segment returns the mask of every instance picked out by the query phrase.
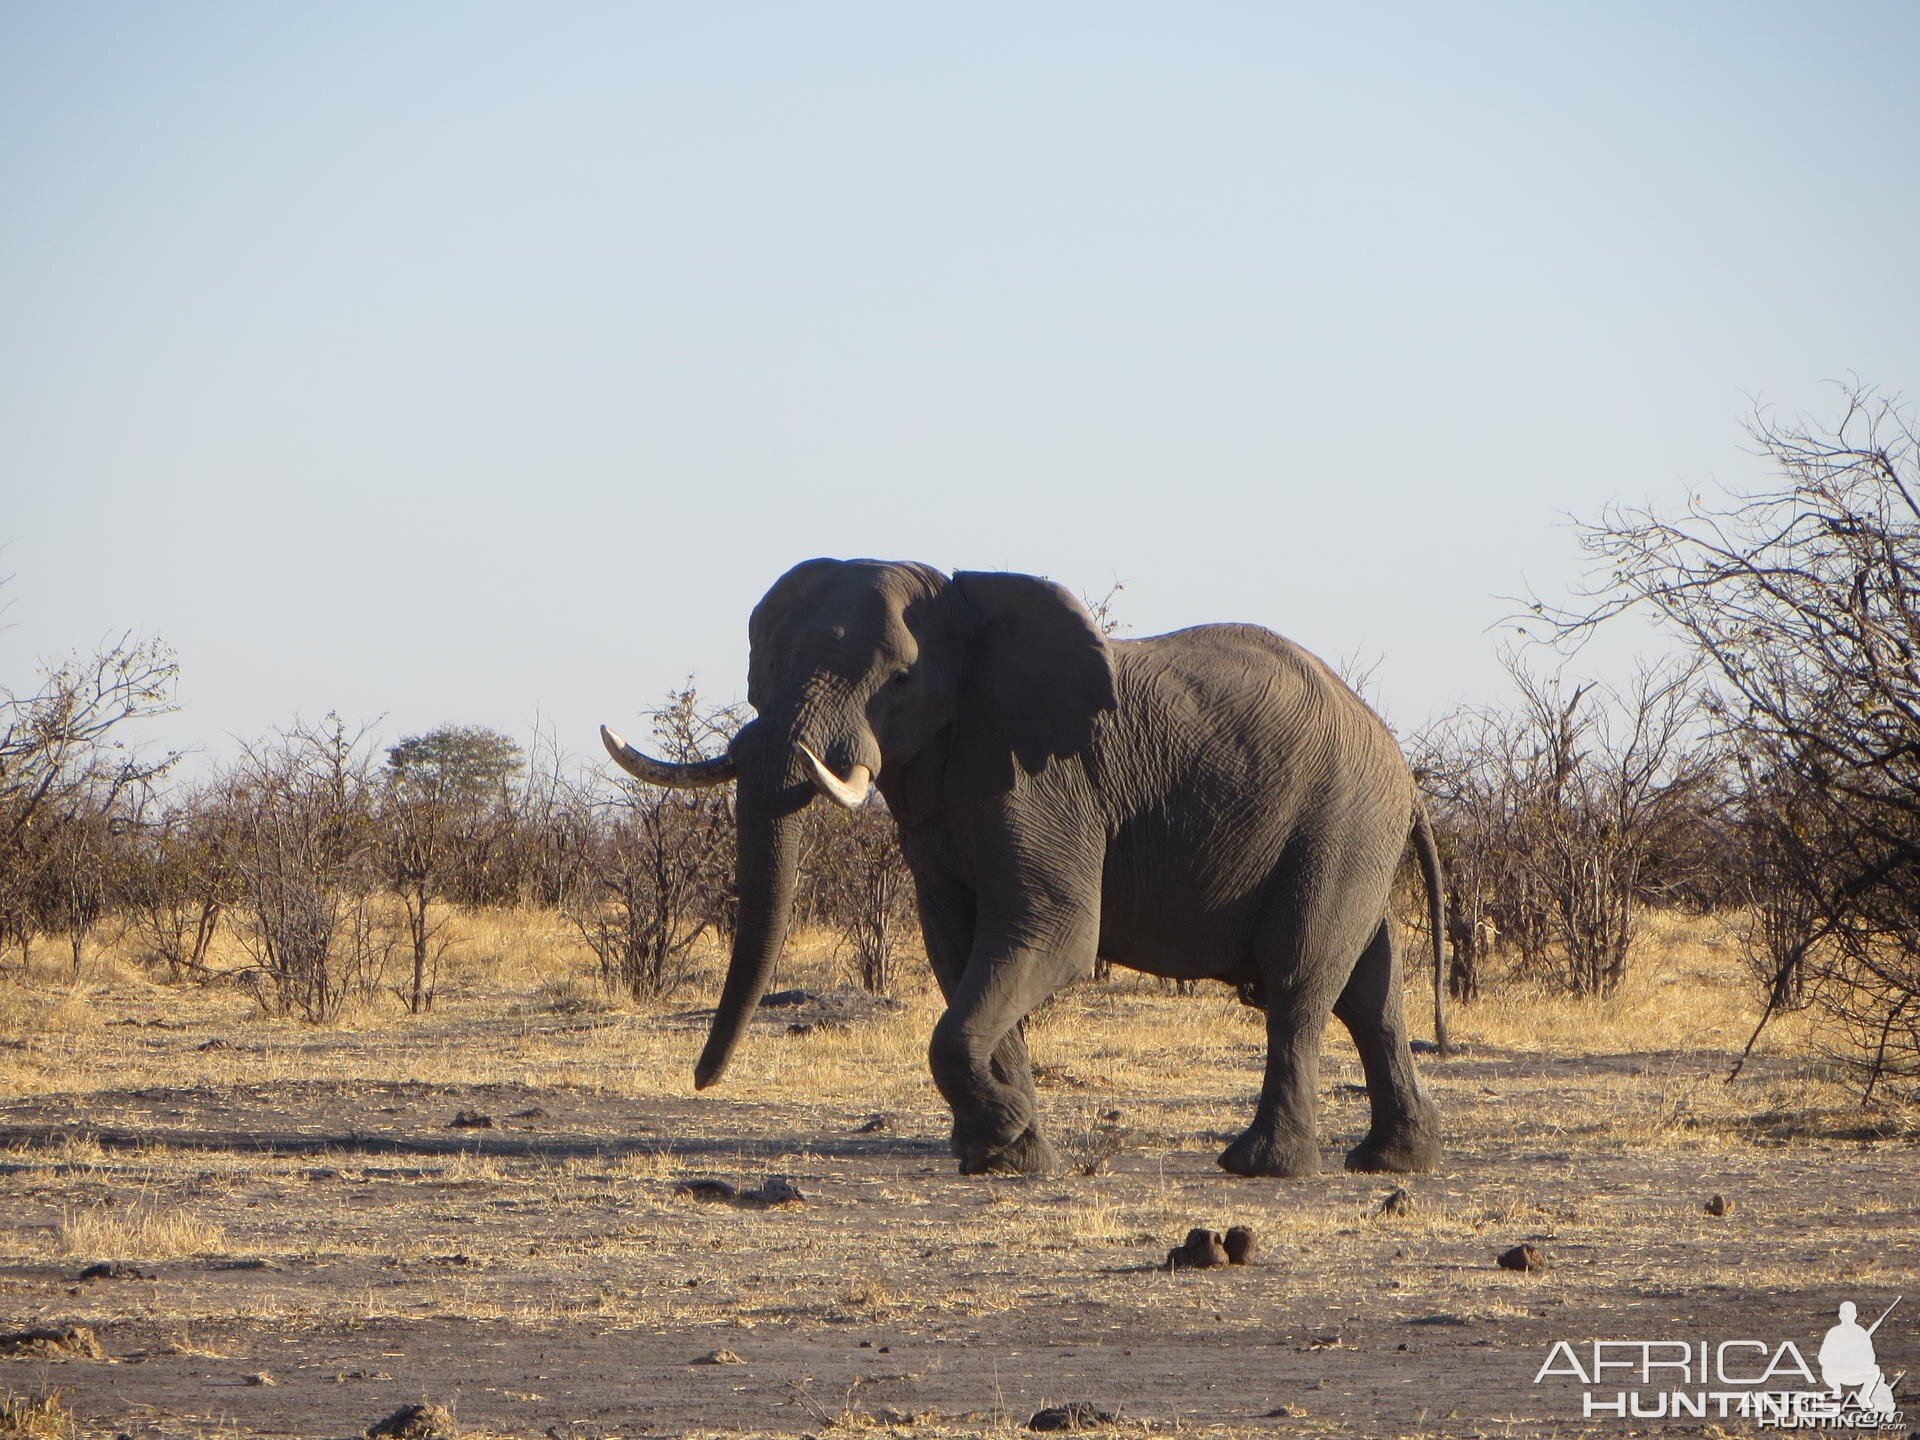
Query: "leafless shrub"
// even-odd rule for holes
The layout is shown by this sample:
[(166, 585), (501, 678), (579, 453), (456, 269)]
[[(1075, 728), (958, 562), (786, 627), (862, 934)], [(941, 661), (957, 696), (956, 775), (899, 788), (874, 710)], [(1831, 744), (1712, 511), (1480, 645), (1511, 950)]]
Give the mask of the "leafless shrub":
[[(592, 779), (576, 787), (570, 803), (574, 831), (585, 839), (580, 859), (586, 881), (563, 904), (564, 913), (597, 957), (604, 985), (637, 999), (658, 998), (684, 981), (691, 952), (703, 934), (720, 925), (729, 905), (733, 876), (734, 823), (728, 790), (668, 790), (622, 777), (611, 785)], [(728, 742), (742, 719), (737, 709), (705, 706), (690, 680), (649, 717), (657, 751), (673, 761), (691, 761)]]
[(397, 940), (373, 909), (374, 787), (364, 731), (350, 734), (336, 715), (319, 727), (296, 725), (248, 748), (229, 778), (225, 800), (224, 845), (236, 886), (235, 931), (254, 962), (243, 977), (265, 1010), (318, 1023), (334, 1018), (348, 998), (377, 994)]
[(553, 732), (536, 727), (514, 799), (511, 827), (503, 841), (504, 864), (514, 878), (514, 894), (535, 904), (563, 909), (589, 882), (585, 860), (591, 837), (591, 811), (576, 804), (576, 787), (570, 773), (568, 759)]
[(826, 922), (831, 925), (849, 959), (854, 979), (870, 994), (889, 994), (895, 958), (917, 930), (912, 876), (899, 849), (895, 825), (884, 806), (875, 799), (852, 814), (826, 813), (826, 825), (808, 860)]
[(1110, 1161), (1128, 1150), (1133, 1131), (1109, 1122), (1102, 1121), (1082, 1131), (1069, 1132), (1064, 1141), (1074, 1172), (1084, 1177), (1092, 1177), (1106, 1173)]
[(1701, 745), (1694, 667), (1685, 664), (1642, 668), (1624, 692), (1584, 683), (1567, 692), (1559, 678), (1536, 675), (1511, 655), (1506, 664), (1518, 697), (1510, 708), (1480, 708), (1459, 713), (1423, 739), (1419, 768), (1432, 800), (1448, 893), (1453, 948), (1450, 987), (1458, 998), (1471, 998), (1480, 986), (1480, 958), (1497, 942), (1517, 948), (1523, 971), (1555, 974), (1576, 994), (1606, 994), (1624, 977), (1638, 904), (1654, 895), (1657, 856), (1671, 876), (1687, 820), (1709, 798), (1718, 770), (1715, 752)]
[(1748, 424), (1749, 437), (1778, 477), (1769, 486), (1692, 500), (1678, 515), (1617, 507), (1580, 531), (1601, 583), (1571, 606), (1536, 605), (1536, 614), (1559, 638), (1576, 640), (1629, 609), (1647, 610), (1699, 658), (1717, 730), (1738, 758), (1740, 807), (1753, 865), (1758, 960), (1772, 969), (1763, 1019), (1802, 995), (1820, 1007), (1841, 1039), (1840, 1051), (1869, 1095), (1885, 1076), (1920, 1077), (1920, 499), (1920, 438), (1911, 409), (1856, 382), (1844, 390), (1839, 417), (1830, 423), (1784, 422), (1763, 411)]
[(154, 782), (176, 761), (172, 753), (150, 759), (123, 741), (127, 725), (171, 712), (178, 665), (161, 643), (124, 637), (95, 656), (73, 659), (44, 671), (35, 689), (24, 694), (0, 685), (0, 941), (19, 946), (23, 961), (34, 935), (48, 929), (65, 930), (77, 968), (86, 934), (113, 901), (113, 871), (121, 853), (116, 843), (137, 820)]
[(140, 957), (148, 965), (164, 965), (168, 981), (223, 979), (208, 964), (209, 951), (224, 913), (236, 898), (230, 846), (219, 831), (228, 814), (217, 790), (181, 794), (138, 832), (132, 849), (124, 897), (128, 926), (141, 948)]
[(1118, 598), (1126, 589), (1125, 583), (1116, 578), (1105, 593), (1097, 598), (1082, 594), (1082, 600), (1099, 629), (1101, 634), (1111, 639), (1123, 635), (1129, 627), (1118, 615)]
[(125, 792), (105, 808), (89, 809), (67, 816), (47, 845), (44, 867), (33, 886), (33, 909), (40, 928), (66, 936), (73, 974), (78, 975), (84, 962), (86, 944), (95, 928), (124, 893), (128, 855), (125, 839), (139, 823), (139, 810), (145, 797), (145, 786)]

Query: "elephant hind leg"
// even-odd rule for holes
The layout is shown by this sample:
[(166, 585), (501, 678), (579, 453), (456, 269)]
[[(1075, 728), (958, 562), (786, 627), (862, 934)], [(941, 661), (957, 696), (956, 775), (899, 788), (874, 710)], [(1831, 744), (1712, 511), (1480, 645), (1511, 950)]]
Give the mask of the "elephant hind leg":
[(1310, 998), (1284, 993), (1272, 997), (1267, 1008), (1268, 1054), (1259, 1105), (1252, 1123), (1222, 1152), (1218, 1163), (1229, 1172), (1246, 1176), (1302, 1176), (1318, 1172), (1319, 1158), (1315, 1118), (1321, 1036), (1328, 1013), (1324, 1003), (1312, 1004)]
[(1320, 1048), (1332, 1005), (1369, 933), (1372, 902), (1356, 917), (1350, 898), (1358, 881), (1349, 870), (1324, 857), (1301, 856), (1275, 887), (1254, 953), (1257, 981), (1266, 1010), (1267, 1058), (1258, 1107), (1251, 1123), (1218, 1158), (1222, 1168), (1247, 1176), (1295, 1176), (1316, 1173), (1320, 1163), (1316, 1120)]
[(1402, 1009), (1400, 967), (1393, 940), (1391, 919), (1382, 920), (1333, 1008), (1354, 1040), (1362, 1062), (1371, 1108), (1371, 1127), (1366, 1137), (1347, 1155), (1346, 1168), (1357, 1171), (1425, 1172), (1436, 1167), (1441, 1153), (1438, 1113), (1420, 1082), (1413, 1061)]

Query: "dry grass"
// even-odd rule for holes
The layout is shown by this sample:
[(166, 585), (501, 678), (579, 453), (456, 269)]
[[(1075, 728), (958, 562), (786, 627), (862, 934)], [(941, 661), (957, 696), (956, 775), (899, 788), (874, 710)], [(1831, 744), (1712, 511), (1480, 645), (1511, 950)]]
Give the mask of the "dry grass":
[(59, 1223), (56, 1244), (61, 1254), (92, 1259), (154, 1260), (219, 1253), (226, 1248), (226, 1235), (223, 1226), (189, 1212), (144, 1201), (129, 1206), (99, 1205), (65, 1215)]
[(37, 1396), (23, 1395), (8, 1389), (0, 1392), (0, 1440), (69, 1440), (80, 1432), (72, 1411), (68, 1408), (62, 1391), (56, 1390)]
[[(1625, 982), (1610, 996), (1575, 1001), (1554, 986), (1504, 977), (1496, 963), (1486, 997), (1470, 1006), (1453, 1006), (1456, 1027), (1463, 1038), (1489, 1045), (1570, 1055), (1739, 1048), (1751, 1032), (1758, 1013), (1758, 991), (1740, 959), (1731, 917), (1697, 917), (1674, 912), (1642, 911)], [(1774, 1022), (1767, 1039), (1773, 1047), (1802, 1048), (1807, 1038), (1808, 1016), (1787, 1016)]]
[[(1707, 918), (1644, 911), (1626, 983), (1606, 999), (1574, 1002), (1550, 985), (1500, 978), (1497, 963), (1487, 997), (1471, 1006), (1451, 1007), (1462, 1038), (1488, 1045), (1576, 1054), (1739, 1046), (1755, 1017), (1755, 993), (1736, 953), (1740, 917)], [(179, 1018), (183, 999), (194, 1018), (259, 1044), (272, 1064), (280, 1048), (297, 1055), (317, 1028), (261, 1016), (248, 998), (233, 990), (160, 985), (133, 961), (131, 942), (124, 936), (98, 947), (77, 977), (58, 938), (38, 944), (23, 984), (17, 968), (0, 987), (0, 1035), (33, 1039), (25, 1054), (0, 1051), (0, 1080), (31, 1086), (40, 1053), (117, 1060), (128, 1050), (100, 1032), (113, 1019), (102, 1002)], [(715, 994), (725, 958), (710, 946), (697, 955), (685, 994), (651, 1006), (608, 996), (599, 985), (590, 952), (554, 912), (519, 908), (455, 913), (435, 1016), (518, 1015), (534, 1026), (566, 1019), (615, 1025), (621, 1017), (654, 1015)], [(1082, 1079), (1154, 1082), (1199, 1063), (1233, 1061), (1264, 1046), (1261, 1018), (1215, 986), (1194, 997), (1173, 997), (1148, 978), (1118, 972), (1105, 987), (1078, 986), (1041, 1009), (1029, 1022), (1037, 1046), (1091, 1039), (1081, 1058)], [(899, 966), (906, 1008), (854, 1030), (823, 1029), (808, 1045), (806, 1073), (791, 1078), (820, 1091), (836, 1091), (873, 1062), (918, 1064), (924, 1057), (925, 1020), (939, 1009), (938, 995), (910, 957)], [(796, 934), (774, 984), (831, 987), (847, 983), (844, 967), (824, 933)], [(425, 1023), (402, 1015), (391, 997), (376, 996), (349, 1010), (333, 1028), (349, 1033)], [(1408, 1012), (1418, 1035), (1431, 1008), (1419, 937), (1406, 933), (1402, 946), (1410, 967)], [(1779, 1019), (1769, 1042), (1797, 1049), (1806, 1043), (1807, 1016)], [(245, 955), (225, 936), (214, 955), (214, 968), (239, 968)], [(779, 1056), (762, 1056), (770, 1074)]]

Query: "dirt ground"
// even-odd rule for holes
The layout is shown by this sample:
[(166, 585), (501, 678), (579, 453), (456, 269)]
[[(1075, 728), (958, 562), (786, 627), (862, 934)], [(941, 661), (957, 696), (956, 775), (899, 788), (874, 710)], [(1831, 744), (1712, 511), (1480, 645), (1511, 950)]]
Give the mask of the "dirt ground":
[[(1454, 1012), (1463, 1055), (1421, 1060), (1449, 1129), (1443, 1169), (1405, 1182), (1412, 1204), (1384, 1211), (1394, 1180), (1338, 1170), (1367, 1120), (1356, 1057), (1335, 1028), (1323, 1075), (1324, 1175), (1290, 1182), (1235, 1179), (1214, 1158), (1252, 1112), (1262, 1050), (1261, 1020), (1222, 989), (1182, 998), (1132, 976), (1076, 988), (1037, 1019), (1033, 1036), (1046, 1122), (1089, 1173), (1037, 1180), (958, 1177), (922, 1052), (936, 1003), (922, 986), (891, 1007), (812, 999), (764, 1010), (725, 1084), (694, 1096), (689, 1071), (708, 1017), (698, 1009), (609, 1010), (587, 990), (479, 964), (421, 1019), (377, 1015), (324, 1030), (255, 1018), (242, 998), (150, 984), (122, 967), (68, 986), (11, 984), (0, 1008), (0, 1328), (89, 1326), (105, 1358), (0, 1357), (0, 1394), (58, 1399), (83, 1435), (349, 1437), (410, 1400), (447, 1405), (465, 1433), (574, 1440), (732, 1433), (1019, 1434), (1042, 1406), (1082, 1400), (1119, 1415), (1114, 1430), (1201, 1435), (1622, 1435), (1661, 1430), (1666, 1421), (1583, 1418), (1580, 1384), (1536, 1377), (1556, 1341), (1791, 1339), (1810, 1361), (1843, 1299), (1870, 1317), (1906, 1297), (1874, 1337), (1910, 1431), (1920, 1420), (1920, 1140), (1913, 1107), (1862, 1110), (1788, 1024), (1734, 1084), (1722, 1080), (1751, 1023), (1750, 996), (1717, 933), (1674, 924), (1644, 942), (1625, 993), (1590, 1005), (1517, 993)], [(1160, 1263), (1191, 1226), (1252, 1225), (1262, 1248), (1253, 1266), (1169, 1273)], [(775, 1206), (689, 1194), (688, 1181), (718, 1179), (744, 1190), (784, 1176), (805, 1198)], [(1544, 1273), (1503, 1270), (1495, 1256), (1525, 1241), (1546, 1253)], [(1673, 1433), (1749, 1434), (1753, 1421), (1678, 1421)], [(835, 981), (825, 961), (782, 978), (819, 994)]]

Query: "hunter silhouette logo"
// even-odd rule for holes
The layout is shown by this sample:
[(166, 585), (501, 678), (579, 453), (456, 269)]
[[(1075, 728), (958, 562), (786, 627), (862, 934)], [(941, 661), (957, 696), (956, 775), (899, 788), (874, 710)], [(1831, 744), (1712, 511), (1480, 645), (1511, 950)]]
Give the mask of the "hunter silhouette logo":
[(1907, 1372), (1886, 1376), (1876, 1350), (1875, 1335), (1903, 1301), (1897, 1296), (1870, 1325), (1860, 1325), (1854, 1301), (1842, 1302), (1815, 1355), (1818, 1374), (1794, 1340), (1728, 1339), (1716, 1341), (1677, 1338), (1593, 1340), (1579, 1346), (1564, 1340), (1555, 1343), (1534, 1378), (1535, 1385), (1565, 1379), (1581, 1385), (1581, 1417), (1632, 1419), (1741, 1418), (1755, 1422), (1760, 1429), (1819, 1429), (1890, 1432), (1904, 1428), (1895, 1395)]
[(1877, 1361), (1872, 1335), (1899, 1304), (1898, 1298), (1869, 1326), (1862, 1328), (1856, 1321), (1857, 1309), (1853, 1301), (1842, 1302), (1838, 1311), (1839, 1322), (1827, 1331), (1817, 1356), (1823, 1380), (1836, 1395), (1851, 1394), (1859, 1409), (1870, 1413), (1884, 1415), (1894, 1414), (1893, 1389), (1905, 1375), (1895, 1377), (1891, 1383), (1884, 1379)]

